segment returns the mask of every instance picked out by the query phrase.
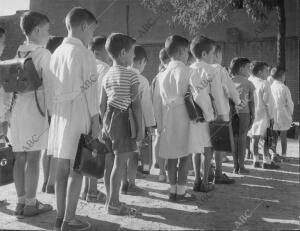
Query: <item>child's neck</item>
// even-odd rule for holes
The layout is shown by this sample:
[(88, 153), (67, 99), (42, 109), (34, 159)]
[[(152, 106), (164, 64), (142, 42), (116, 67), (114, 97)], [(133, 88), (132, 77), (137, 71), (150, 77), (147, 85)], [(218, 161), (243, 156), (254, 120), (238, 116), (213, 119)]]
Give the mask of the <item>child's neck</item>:
[(116, 65), (127, 67), (128, 66), (127, 62), (124, 62), (124, 61), (117, 58), (118, 59), (114, 59), (113, 62), (113, 66), (118, 66)]
[(26, 42), (27, 44), (31, 43), (39, 45), (44, 45), (42, 44), (41, 44), (39, 40), (35, 38), (28, 36), (30, 37), (26, 37)]
[(183, 60), (183, 58), (179, 56), (173, 56), (175, 57), (171, 57), (171, 61), (179, 61), (184, 63), (185, 65), (185, 60)]
[(139, 73), (141, 73), (141, 69), (140, 65), (138, 65), (134, 63), (130, 66), (133, 68), (137, 70), (138, 70)]
[(79, 39), (84, 45), (85, 46), (87, 46), (87, 44), (85, 44), (85, 42), (81, 33), (77, 33), (76, 31), (72, 30), (71, 29), (68, 33), (68, 37), (71, 37)]
[(205, 62), (203, 63), (212, 64), (210, 63), (205, 59), (201, 58), (197, 58), (196, 61), (199, 62)]

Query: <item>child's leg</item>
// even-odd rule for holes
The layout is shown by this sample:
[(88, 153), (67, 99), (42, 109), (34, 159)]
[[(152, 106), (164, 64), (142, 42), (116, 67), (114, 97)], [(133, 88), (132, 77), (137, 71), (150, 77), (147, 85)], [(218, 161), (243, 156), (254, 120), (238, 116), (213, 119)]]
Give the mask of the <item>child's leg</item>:
[(158, 164), (159, 164), (159, 158), (160, 160), (159, 153), (159, 137), (160, 137), (157, 131), (156, 131), (154, 136), (153, 143), (153, 152), (155, 159), (155, 163)]
[(280, 131), (281, 144), (282, 148), (282, 156), (286, 156), (287, 146), (287, 131)]
[(239, 136), (234, 136), (234, 144), (233, 157), (234, 167), (234, 171), (238, 171), (239, 169), (238, 157), (239, 155), (238, 153), (239, 149), (238, 144), (239, 146)]
[(169, 183), (171, 187), (170, 189), (170, 193), (175, 194), (176, 194), (177, 175), (177, 167), (178, 159), (168, 159), (168, 171)]
[(119, 197), (120, 183), (121, 185), (121, 178), (124, 171), (123, 170), (124, 166), (128, 159), (130, 153), (122, 153), (114, 156), (114, 162), (111, 174), (110, 181), (110, 188), (109, 205), (116, 206), (117, 206), (120, 204)]
[(181, 195), (185, 194), (185, 186), (186, 188), (188, 174), (189, 166), (190, 154), (189, 156), (183, 157), (179, 159), (178, 175), (177, 188), (177, 190), (179, 186), (180, 191), (176, 193), (179, 195)]
[(260, 138), (260, 136), (253, 136), (252, 139), (252, 146), (253, 158), (254, 162), (259, 162), (259, 156), (258, 149), (258, 145)]
[(57, 215), (58, 218), (64, 218), (66, 202), (67, 187), (68, 183), (68, 178), (70, 170), (70, 161), (65, 159), (57, 159), (56, 164), (57, 164), (56, 169), (57, 171), (56, 176), (55, 191), (56, 195)]
[(56, 166), (57, 158), (55, 158), (52, 156), (50, 156), (50, 169), (48, 181), (47, 185), (50, 186), (54, 186), (56, 175)]
[(240, 135), (239, 140), (239, 151), (238, 160), (240, 169), (244, 169), (245, 168), (244, 163), (246, 151), (246, 145), (247, 133), (244, 133)]
[(84, 176), (84, 189), (81, 195), (81, 199), (86, 200), (87, 195), (89, 187), (89, 177)]
[(109, 200), (110, 190), (110, 179), (113, 166), (114, 161), (114, 157), (113, 153), (108, 153), (107, 155), (106, 153), (105, 168), (104, 177), (104, 181), (106, 192), (106, 204), (107, 204)]
[(27, 164), (25, 172), (25, 183), (26, 199), (35, 199), (36, 195), (37, 188), (38, 184), (39, 174), (39, 167), (40, 167), (39, 163), (40, 159), (41, 151), (30, 151), (32, 152), (27, 152), (27, 158), (26, 162)]
[(247, 158), (250, 159), (251, 157), (251, 148), (250, 150), (251, 138), (248, 136), (246, 136), (246, 144), (247, 154)]
[(204, 157), (203, 164), (203, 176), (202, 183), (205, 185), (209, 184), (208, 183), (208, 178), (211, 165), (211, 161), (213, 153), (212, 148), (208, 147), (206, 147), (204, 148), (204, 152), (203, 159)]
[(48, 156), (47, 154), (47, 150), (44, 150), (42, 157), (42, 163), (43, 171), (44, 181), (42, 189), (43, 192), (45, 192), (47, 183), (48, 183), (49, 176), (50, 170), (50, 164), (51, 156)]
[(98, 194), (97, 187), (97, 178), (89, 177), (88, 180), (88, 192), (87, 190), (88, 194), (94, 195), (97, 195)]
[(131, 153), (128, 160), (127, 171), (129, 183), (134, 184), (135, 184), (136, 174), (137, 174), (138, 160), (138, 155), (140, 155), (136, 152), (132, 152), (134, 153)]
[[(121, 178), (122, 190), (123, 188), (123, 187), (127, 187), (128, 179), (128, 170), (129, 160), (131, 157), (132, 153), (129, 153), (129, 156), (127, 161), (125, 162), (123, 167), (122, 168), (122, 172), (123, 170)], [(127, 193), (125, 191), (127, 190), (124, 188), (123, 193)]]
[(24, 152), (16, 152), (15, 155), (15, 160), (13, 172), (14, 177), (14, 181), (17, 194), (18, 198), (18, 203), (25, 204), (25, 173), (26, 157), (26, 153)]
[(66, 206), (64, 220), (68, 222), (69, 221), (75, 218), (75, 215), (78, 201), (82, 184), (82, 181), (83, 177), (81, 174), (74, 172), (72, 166), (74, 165), (74, 161), (70, 159), (69, 164), (69, 173), (70, 171), (69, 178), (70, 182), (69, 183), (67, 189)]
[(201, 178), (200, 174), (201, 158), (201, 154), (199, 153), (194, 153), (193, 155), (192, 153), (192, 158), (193, 166), (195, 177), (195, 181), (199, 181)]
[(215, 178), (219, 178), (222, 177), (222, 162), (224, 154), (224, 152), (218, 151), (216, 151), (215, 154), (215, 162), (216, 166), (215, 170), (216, 168), (215, 173)]

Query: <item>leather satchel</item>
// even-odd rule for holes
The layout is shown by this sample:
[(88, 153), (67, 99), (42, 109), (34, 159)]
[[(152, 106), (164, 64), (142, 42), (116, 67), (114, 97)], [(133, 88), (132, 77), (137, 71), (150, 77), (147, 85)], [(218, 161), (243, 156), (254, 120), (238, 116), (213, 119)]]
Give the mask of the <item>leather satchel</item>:
[(6, 144), (5, 146), (0, 148), (0, 186), (6, 185), (14, 182), (13, 176), (14, 160), (14, 155), (12, 150), (12, 146), (10, 145), (8, 140), (5, 136)]
[(34, 65), (33, 61), (31, 57), (26, 57), (24, 58), (18, 58), (2, 61), (0, 61), (0, 82), (4, 89), (8, 93), (23, 93), (30, 92), (34, 91), (35, 95), (35, 99), (37, 107), (40, 113), (44, 118), (45, 114), (41, 109), (40, 105), (38, 101), (37, 94), (36, 90), (42, 85), (42, 79), (39, 75)]
[(218, 121), (213, 121), (209, 123), (210, 132), (212, 147), (213, 145), (214, 150), (219, 151), (221, 151), (231, 153), (234, 151), (234, 147), (233, 134), (232, 129), (231, 122), (216, 120)]
[(42, 84), (42, 80), (39, 75), (34, 65), (32, 58), (28, 57), (29, 58), (19, 58), (3, 61), (0, 62), (0, 70), (1, 82), (5, 91), (9, 93), (15, 92), (19, 93), (23, 93), (37, 90)]
[(105, 162), (106, 154), (109, 152), (104, 143), (101, 142), (97, 139), (92, 139), (90, 135), (82, 134), (81, 134), (78, 145), (78, 147), (74, 164), (73, 169), (74, 171), (79, 173), (85, 176), (96, 178), (101, 178), (104, 176)]
[(191, 93), (190, 88), (186, 93), (184, 97), (184, 100), (188, 115), (189, 115), (190, 120), (197, 122), (204, 122), (205, 120), (202, 110), (194, 100), (192, 92)]

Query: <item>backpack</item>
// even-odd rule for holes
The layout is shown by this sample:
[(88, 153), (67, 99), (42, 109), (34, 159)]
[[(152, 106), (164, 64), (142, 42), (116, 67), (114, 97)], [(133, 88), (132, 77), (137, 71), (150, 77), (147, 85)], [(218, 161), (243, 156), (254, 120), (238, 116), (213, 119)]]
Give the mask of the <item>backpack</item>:
[[(4, 89), (8, 93), (14, 93), (14, 94), (30, 92), (34, 91), (35, 95), (35, 100), (40, 113), (44, 118), (45, 114), (42, 111), (37, 98), (37, 90), (42, 84), (42, 79), (39, 75), (34, 65), (32, 58), (27, 56), (31, 53), (29, 51), (23, 58), (16, 58), (4, 61), (0, 61), (0, 82)], [(20, 57), (20, 55), (18, 52), (18, 57)]]

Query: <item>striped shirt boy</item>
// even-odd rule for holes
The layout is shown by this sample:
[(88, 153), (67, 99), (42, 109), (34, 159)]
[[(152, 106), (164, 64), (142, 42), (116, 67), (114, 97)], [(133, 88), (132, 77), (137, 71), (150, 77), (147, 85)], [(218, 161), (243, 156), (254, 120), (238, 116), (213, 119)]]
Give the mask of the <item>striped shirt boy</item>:
[(114, 65), (116, 66), (112, 66), (106, 74), (103, 79), (103, 85), (106, 92), (108, 98), (107, 100), (107, 104), (122, 110), (127, 110), (129, 105), (131, 104), (133, 97), (132, 95), (131, 97), (131, 86), (136, 85), (134, 84), (139, 84), (139, 79), (137, 74), (131, 70), (126, 68), (126, 67), (118, 65)]

